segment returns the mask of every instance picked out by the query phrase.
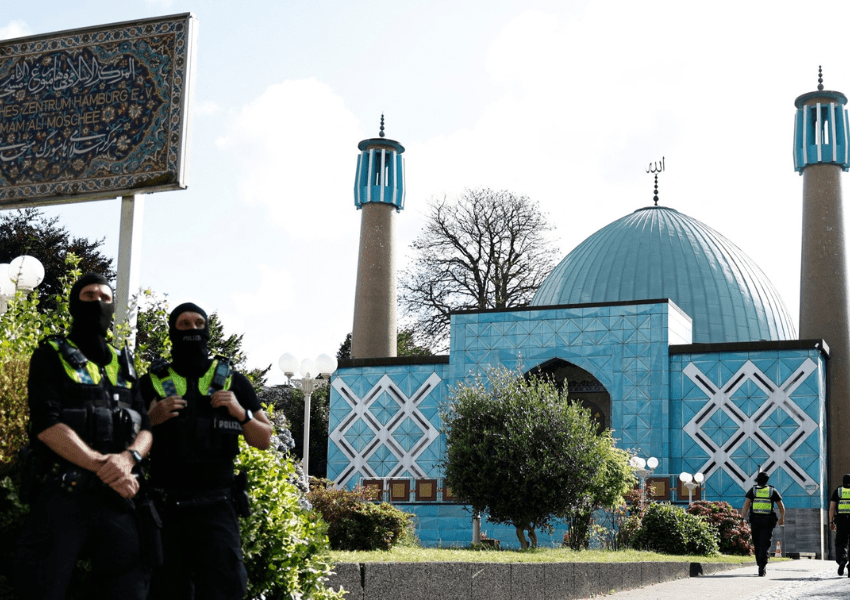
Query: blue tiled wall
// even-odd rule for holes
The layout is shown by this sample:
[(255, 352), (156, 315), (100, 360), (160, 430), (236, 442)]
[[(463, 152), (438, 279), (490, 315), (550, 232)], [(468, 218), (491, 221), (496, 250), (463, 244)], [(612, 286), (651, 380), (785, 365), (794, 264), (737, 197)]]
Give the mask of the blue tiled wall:
[(330, 402), (329, 431), (328, 478), (349, 488), (367, 478), (436, 478), (440, 476), (438, 462), (443, 451), (438, 408), (446, 393), (445, 364), (339, 369), (332, 382)]
[(611, 425), (622, 448), (640, 450), (642, 454), (661, 458), (660, 471), (667, 472), (666, 458), (669, 454), (669, 428), (657, 425), (669, 422), (668, 359), (669, 330), (668, 312), (675, 311), (676, 341), (683, 339), (683, 323), (689, 319), (670, 302), (654, 303), (542, 309), (492, 313), (462, 314), (452, 316), (451, 361), (450, 375), (453, 382), (491, 366), (500, 365), (513, 369), (521, 365), (523, 372), (554, 358), (560, 358), (578, 366), (595, 376), (607, 389), (611, 398)]
[(813, 349), (671, 355), (671, 451), (673, 471), (705, 472), (705, 498), (711, 500), (726, 500), (736, 506), (743, 503), (743, 496), (752, 484), (760, 466), (771, 474), (770, 483), (778, 488), (788, 508), (825, 508), (825, 365), (819, 351)]
[[(660, 459), (655, 475), (705, 472), (704, 498), (728, 501), (737, 507), (760, 465), (773, 473), (771, 481), (782, 493), (789, 508), (824, 507), (825, 443), (825, 364), (818, 350), (787, 350), (669, 355), (669, 345), (690, 342), (690, 319), (671, 302), (660, 302), (524, 309), (453, 315), (449, 363), (340, 368), (331, 383), (328, 478), (349, 488), (367, 478), (437, 479), (443, 485), (439, 462), (445, 448), (438, 408), (455, 384), (494, 365), (529, 370), (553, 358), (563, 359), (591, 373), (608, 390), (611, 401), (611, 427), (620, 447)], [(471, 538), (471, 516), (455, 504), (438, 502), (401, 504), (418, 515), (421, 541), (426, 545), (467, 545)], [(515, 540), (515, 531), (483, 522), (481, 529), (506, 542)], [(550, 539), (541, 537), (541, 544), (561, 543), (562, 530)]]

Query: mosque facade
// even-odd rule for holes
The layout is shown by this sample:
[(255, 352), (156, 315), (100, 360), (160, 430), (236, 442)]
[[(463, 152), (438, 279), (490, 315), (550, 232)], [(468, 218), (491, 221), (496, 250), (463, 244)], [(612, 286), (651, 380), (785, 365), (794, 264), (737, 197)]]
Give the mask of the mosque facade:
[[(544, 282), (529, 307), (463, 312), (451, 315), (449, 355), (430, 357), (368, 357), (342, 361), (331, 382), (328, 477), (343, 488), (359, 484), (381, 488), (384, 498), (417, 515), (417, 535), (425, 546), (468, 546), (472, 537), (472, 516), (443, 483), (440, 462), (445, 450), (439, 408), (454, 387), (493, 366), (546, 373), (567, 385), (570, 398), (588, 407), (601, 426), (612, 428), (619, 447), (660, 462), (648, 478), (655, 499), (687, 504), (688, 494), (677, 477), (682, 471), (706, 477), (694, 497), (726, 501), (739, 509), (759, 470), (767, 471), (789, 510), (780, 535), (784, 552), (828, 553), (826, 510), (830, 486), (830, 443), (836, 444), (837, 430), (830, 435), (830, 386), (831, 352), (827, 335), (799, 339), (785, 305), (764, 273), (733, 243), (703, 223), (658, 203), (634, 211), (590, 236), (565, 257)], [(812, 134), (800, 143), (817, 146), (815, 157), (846, 171), (845, 159), (825, 147), (847, 139), (846, 98), (836, 106), (802, 108), (815, 118), (814, 129), (834, 127), (825, 138)], [(513, 529), (488, 523), (484, 518), (481, 529), (507, 546), (517, 544)], [(565, 528), (556, 528), (553, 536), (541, 536), (540, 544), (560, 544)]]

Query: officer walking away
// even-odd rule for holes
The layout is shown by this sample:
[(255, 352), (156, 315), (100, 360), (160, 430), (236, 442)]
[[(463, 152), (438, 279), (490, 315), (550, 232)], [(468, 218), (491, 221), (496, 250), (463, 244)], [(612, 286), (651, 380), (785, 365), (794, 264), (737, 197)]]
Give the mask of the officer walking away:
[[(780, 493), (772, 486), (767, 485), (770, 476), (765, 472), (759, 472), (756, 479), (757, 484), (747, 492), (745, 502), (741, 513), (750, 523), (758, 568), (758, 576), (765, 576), (772, 533), (775, 526), (784, 524), (785, 516), (785, 509)], [(774, 505), (778, 506), (780, 513), (778, 520), (774, 510)]]
[(163, 564), (153, 572), (150, 596), (152, 600), (210, 600), (241, 599), (245, 595), (247, 583), (242, 557), (237, 511), (247, 517), (247, 480), (243, 477), (234, 478), (234, 459), (238, 453), (238, 437), (242, 434), (249, 445), (264, 450), (270, 445), (272, 427), (260, 404), (248, 379), (232, 369), (228, 361), (219, 357), (213, 359), (208, 356), (209, 326), (206, 312), (195, 304), (185, 303), (174, 309), (169, 318), (169, 336), (172, 343), (172, 363), (156, 362), (141, 380), (142, 395), (149, 408), (154, 437), (150, 466), (150, 485), (161, 497)]
[[(848, 559), (848, 542), (850, 542), (850, 474), (844, 474), (842, 481), (842, 485), (834, 490), (830, 498), (829, 515), (830, 529), (836, 532), (835, 539), (836, 562), (838, 563), (838, 575), (843, 575)], [(850, 569), (847, 576), (850, 577)]]
[(14, 566), (16, 588), (22, 599), (64, 599), (78, 557), (89, 556), (97, 598), (142, 600), (146, 597), (149, 578), (140, 555), (140, 535), (132, 500), (140, 488), (133, 469), (151, 447), (150, 424), (136, 382), (136, 375), (128, 350), (120, 354), (105, 341), (114, 311), (113, 294), (106, 278), (91, 272), (78, 280), (71, 289), (69, 303), (72, 325), (68, 336), (50, 336), (44, 339), (31, 357), (28, 384), (28, 400), (31, 417), (29, 435), (34, 459), (28, 474), (37, 487), (32, 508), (17, 548)]

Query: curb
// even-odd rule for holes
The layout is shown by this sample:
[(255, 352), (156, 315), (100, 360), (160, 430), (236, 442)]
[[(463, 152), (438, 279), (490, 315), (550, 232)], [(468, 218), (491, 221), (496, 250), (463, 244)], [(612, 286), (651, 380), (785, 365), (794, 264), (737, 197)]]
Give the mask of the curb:
[(652, 562), (617, 563), (465, 563), (461, 562), (389, 563), (342, 563), (334, 566), (334, 574), (327, 579), (326, 586), (337, 591), (341, 588), (347, 591), (346, 600), (373, 600), (399, 598), (406, 600), (432, 600), (442, 598), (457, 600), (576, 600), (596, 595), (635, 589), (674, 580), (702, 576), (756, 564), (754, 562), (724, 563)]

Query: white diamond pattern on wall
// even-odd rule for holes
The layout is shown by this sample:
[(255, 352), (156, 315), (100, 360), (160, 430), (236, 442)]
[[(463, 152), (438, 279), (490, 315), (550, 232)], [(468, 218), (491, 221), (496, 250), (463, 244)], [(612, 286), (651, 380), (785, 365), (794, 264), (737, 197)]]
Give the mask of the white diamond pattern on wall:
[[(708, 478), (719, 469), (726, 471), (744, 490), (755, 484), (754, 465), (760, 465), (769, 473), (780, 467), (798, 484), (811, 495), (819, 488), (819, 483), (792, 458), (793, 454), (818, 427), (817, 423), (791, 399), (793, 392), (818, 367), (814, 361), (808, 359), (778, 386), (749, 360), (728, 380), (718, 387), (692, 362), (682, 372), (708, 396), (708, 401), (685, 426), (684, 430), (710, 457), (699, 470)], [(741, 403), (732, 399), (743, 386), (747, 398), (763, 397), (758, 407), (753, 410), (742, 409)]]
[(416, 464), (417, 457), (439, 437), (439, 430), (423, 415), (417, 406), (441, 383), (441, 379), (435, 372), (408, 398), (388, 375), (384, 375), (362, 398), (358, 397), (342, 378), (336, 378), (332, 385), (351, 408), (351, 412), (330, 434), (330, 438), (350, 459), (350, 466), (335, 480), (338, 486), (343, 487), (354, 477), (391, 479), (408, 475), (417, 478), (427, 478), (427, 472)]

